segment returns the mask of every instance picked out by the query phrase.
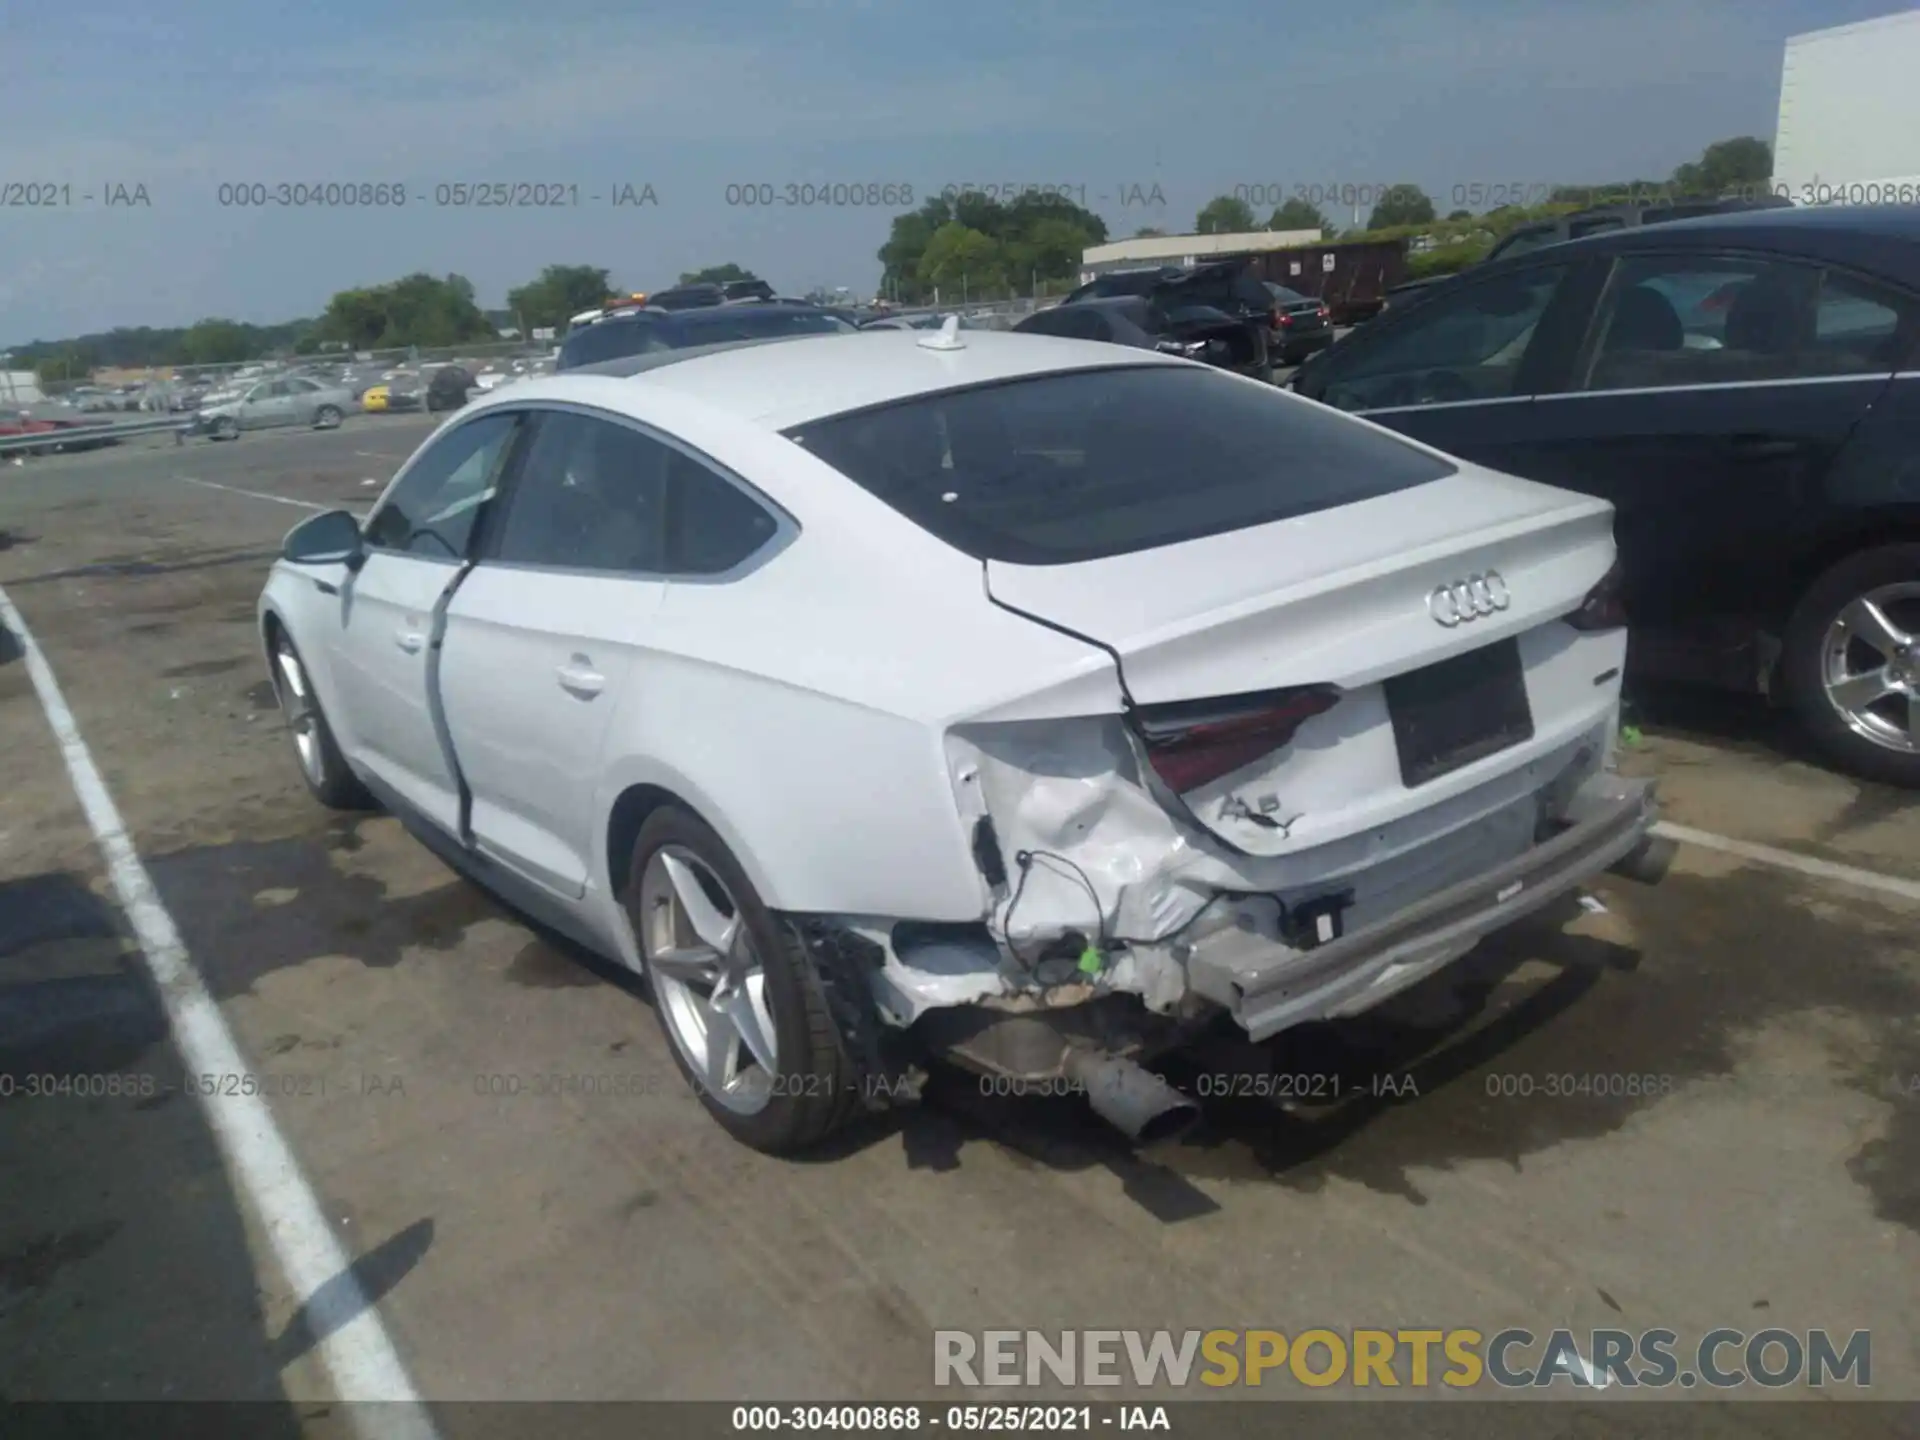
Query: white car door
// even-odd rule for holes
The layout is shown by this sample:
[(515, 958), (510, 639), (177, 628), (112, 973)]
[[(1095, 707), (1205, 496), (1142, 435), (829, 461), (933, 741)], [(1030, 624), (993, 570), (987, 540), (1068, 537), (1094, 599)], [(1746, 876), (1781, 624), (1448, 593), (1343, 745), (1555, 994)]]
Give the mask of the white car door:
[[(626, 707), (648, 704), (648, 634), (673, 572), (711, 578), (762, 546), (783, 523), (731, 482), (676, 444), (631, 422), (570, 410), (544, 411), (508, 482), (479, 562), (449, 603), (439, 683), (449, 730), (471, 798), (474, 841), (487, 854), (562, 897), (576, 898), (619, 879), (594, 873), (606, 804), (600, 781), (607, 736)], [(704, 533), (717, 526), (723, 533), (703, 546), (683, 543), (690, 521)]]
[(330, 670), (338, 698), (337, 736), (351, 761), (404, 802), (453, 834), (459, 833), (459, 787), (430, 702), (432, 644), (443, 598), (466, 558), (479, 508), (489, 498), (519, 425), (517, 414), (483, 415), (444, 434), (415, 456), (365, 523), (365, 563), (340, 586), (337, 624), (330, 633)]

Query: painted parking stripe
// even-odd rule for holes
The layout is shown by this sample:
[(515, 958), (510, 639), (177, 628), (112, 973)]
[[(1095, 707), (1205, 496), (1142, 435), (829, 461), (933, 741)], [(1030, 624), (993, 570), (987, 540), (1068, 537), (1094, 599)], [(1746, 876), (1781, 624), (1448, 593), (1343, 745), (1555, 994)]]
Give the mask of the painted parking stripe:
[[(388, 1334), (349, 1264), (266, 1101), (257, 1095), (198, 1096), (237, 1187), (247, 1195), (285, 1278), (304, 1305), (319, 1356), (341, 1400), (401, 1402), (355, 1415), (363, 1434), (434, 1440), (435, 1430)], [(131, 925), (170, 1021), (173, 1037), (190, 1073), (244, 1073), (248, 1067), (212, 996), (207, 991), (102, 779), (44, 654), (4, 589), (0, 589), (0, 617), (15, 638), (122, 907)]]
[(1653, 833), (1672, 840), (1816, 878), (1830, 880), (1860, 888), (1898, 896), (1909, 900), (1920, 901), (1920, 882), (1826, 861), (1770, 846), (1735, 839), (1681, 825), (1659, 822), (1653, 828)]
[(227, 493), (234, 494), (314, 511), (325, 511), (337, 507), (225, 485), (188, 476), (177, 476), (182, 482)]

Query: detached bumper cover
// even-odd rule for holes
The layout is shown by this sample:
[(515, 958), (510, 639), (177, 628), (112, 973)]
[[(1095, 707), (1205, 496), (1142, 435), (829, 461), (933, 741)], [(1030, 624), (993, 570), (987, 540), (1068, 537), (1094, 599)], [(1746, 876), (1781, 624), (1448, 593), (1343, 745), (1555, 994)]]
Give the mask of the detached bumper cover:
[(1197, 946), (1188, 964), (1192, 990), (1226, 1007), (1255, 1041), (1304, 1021), (1364, 1010), (1468, 951), (1486, 935), (1539, 908), (1615, 865), (1641, 845), (1657, 816), (1652, 783), (1605, 773), (1592, 777), (1575, 793), (1567, 813), (1569, 827), (1496, 869), (1441, 890), (1372, 925), (1306, 951), (1295, 951), (1240, 931), (1224, 931)]

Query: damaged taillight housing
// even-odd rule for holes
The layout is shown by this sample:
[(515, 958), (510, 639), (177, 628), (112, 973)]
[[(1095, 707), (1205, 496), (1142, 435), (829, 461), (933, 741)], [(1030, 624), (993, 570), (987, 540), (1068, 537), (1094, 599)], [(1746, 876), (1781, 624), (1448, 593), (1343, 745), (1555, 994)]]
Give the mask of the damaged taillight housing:
[(1578, 631), (1589, 632), (1612, 630), (1627, 627), (1628, 621), (1624, 600), (1624, 574), (1617, 556), (1608, 571), (1585, 596), (1579, 608), (1566, 616), (1566, 622)]
[(1154, 772), (1175, 794), (1185, 794), (1288, 745), (1304, 722), (1333, 708), (1341, 694), (1332, 686), (1315, 685), (1194, 701), (1134, 707), (1132, 718)]

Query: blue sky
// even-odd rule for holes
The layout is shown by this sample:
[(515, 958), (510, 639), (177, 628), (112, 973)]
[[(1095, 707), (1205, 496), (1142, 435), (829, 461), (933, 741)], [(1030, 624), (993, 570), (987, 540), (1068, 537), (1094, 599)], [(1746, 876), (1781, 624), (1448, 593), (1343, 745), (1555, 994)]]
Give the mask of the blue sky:
[[(1597, 0), (1577, 4), (1484, 0), (1184, 0), (1178, 5), (1127, 0), (976, 0), (940, 6), (884, 0), (672, 0), (648, 5), (482, 0), (342, 0), (319, 6), (23, 0), (0, 18), (0, 182), (68, 184), (71, 206), (0, 210), (0, 346), (124, 325), (176, 325), (214, 314), (264, 323), (317, 313), (335, 290), (424, 270), (467, 274), (489, 307), (547, 263), (602, 264), (625, 286), (652, 288), (700, 265), (736, 260), (792, 292), (823, 283), (871, 291), (890, 211), (729, 207), (728, 184), (894, 183), (924, 193), (955, 182), (1079, 186), (1118, 236), (1142, 226), (1188, 230), (1201, 203), (1233, 187), (1418, 182), (1447, 210), (1452, 186), (1662, 176), (1720, 137), (1774, 133), (1784, 38), (1897, 10), (1891, 0)], [(413, 199), (399, 211), (239, 210), (218, 204), (221, 182), (405, 182)], [(437, 184), (498, 179), (579, 186), (578, 207), (519, 212), (435, 207)], [(149, 207), (107, 208), (100, 198), (111, 183), (145, 186)], [(619, 184), (652, 185), (656, 205), (615, 208), (606, 199)], [(1158, 187), (1165, 209), (1120, 202)]]

